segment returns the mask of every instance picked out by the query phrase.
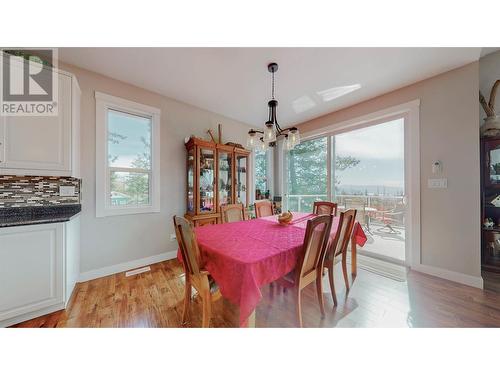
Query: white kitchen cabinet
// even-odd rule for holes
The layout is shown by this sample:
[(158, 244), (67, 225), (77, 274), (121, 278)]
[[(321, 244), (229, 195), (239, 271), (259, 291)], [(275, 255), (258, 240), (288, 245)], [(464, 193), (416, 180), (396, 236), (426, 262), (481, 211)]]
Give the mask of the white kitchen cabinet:
[(72, 74), (61, 71), (54, 71), (58, 76), (58, 116), (6, 116), (0, 118), (0, 174), (23, 175), (71, 176), (79, 177), (79, 134), (80, 112), (80, 90), (76, 79)]
[(0, 228), (0, 327), (9, 326), (39, 316), (65, 308), (69, 301), (79, 275), (79, 216), (67, 222)]

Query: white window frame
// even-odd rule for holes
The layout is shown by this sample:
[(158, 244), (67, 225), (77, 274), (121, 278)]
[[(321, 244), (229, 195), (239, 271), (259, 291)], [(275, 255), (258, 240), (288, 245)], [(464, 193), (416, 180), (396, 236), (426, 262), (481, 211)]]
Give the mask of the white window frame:
[[(96, 217), (105, 217), (110, 216), (160, 212), (160, 117), (161, 113), (160, 109), (95, 91), (96, 109)], [(108, 119), (108, 110), (114, 110), (138, 116), (151, 118), (151, 124), (152, 128), (151, 137), (151, 156), (150, 203), (146, 205), (131, 207), (110, 206), (110, 169), (108, 163), (108, 141), (107, 137)]]

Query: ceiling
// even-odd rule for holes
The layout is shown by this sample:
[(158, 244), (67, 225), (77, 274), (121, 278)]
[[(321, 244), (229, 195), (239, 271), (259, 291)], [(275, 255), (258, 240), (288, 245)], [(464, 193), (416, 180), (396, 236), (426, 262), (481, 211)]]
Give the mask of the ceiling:
[(271, 75), (267, 69), (267, 63), (276, 62), (280, 65), (276, 77), (276, 98), (279, 103), (277, 112), (280, 125), (286, 127), (332, 112), (478, 60), (481, 54), (481, 48), (59, 48), (59, 56), (62, 61), (126, 82), (257, 127), (262, 127), (267, 118), (267, 103), (271, 94)]

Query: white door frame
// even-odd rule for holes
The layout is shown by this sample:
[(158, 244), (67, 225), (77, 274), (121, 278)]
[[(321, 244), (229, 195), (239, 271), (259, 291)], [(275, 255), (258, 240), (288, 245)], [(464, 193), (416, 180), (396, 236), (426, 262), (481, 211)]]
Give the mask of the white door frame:
[[(405, 216), (406, 224), (405, 262), (407, 266), (412, 267), (421, 265), (421, 250), (420, 201), (421, 197), (420, 192), (420, 123), (419, 119), (420, 99), (415, 100), (384, 109), (362, 116), (330, 125), (301, 135), (302, 140), (306, 140), (324, 136), (330, 136), (390, 121), (397, 118), (404, 118), (404, 136), (405, 176), (405, 194), (409, 197)], [(286, 187), (286, 173), (283, 173), (281, 177), (282, 182)]]

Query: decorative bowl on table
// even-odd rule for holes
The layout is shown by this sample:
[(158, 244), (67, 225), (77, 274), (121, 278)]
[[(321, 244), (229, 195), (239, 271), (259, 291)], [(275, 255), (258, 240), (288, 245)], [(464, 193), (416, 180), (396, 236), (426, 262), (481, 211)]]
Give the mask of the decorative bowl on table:
[(282, 225), (288, 225), (293, 220), (293, 216), (291, 212), (289, 211), (278, 215), (278, 222)]

